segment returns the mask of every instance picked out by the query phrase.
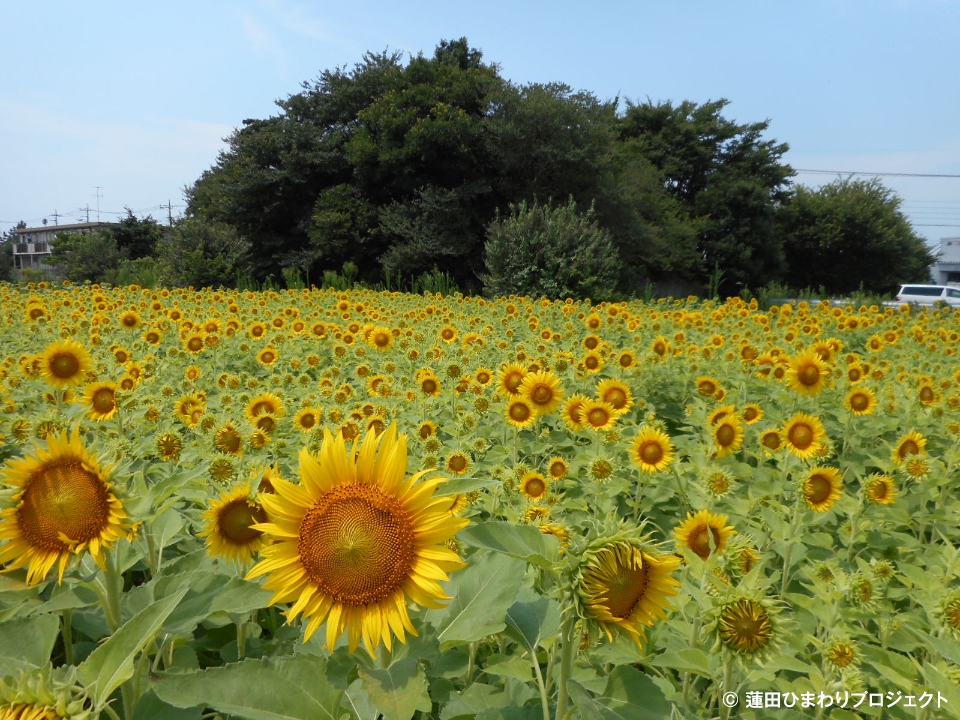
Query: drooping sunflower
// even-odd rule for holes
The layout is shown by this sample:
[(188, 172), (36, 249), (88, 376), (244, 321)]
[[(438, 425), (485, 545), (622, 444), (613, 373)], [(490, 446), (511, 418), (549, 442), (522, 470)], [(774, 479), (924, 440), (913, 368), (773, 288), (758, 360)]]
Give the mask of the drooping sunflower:
[(616, 379), (606, 379), (597, 384), (596, 393), (597, 397), (600, 401), (609, 403), (618, 413), (625, 413), (633, 406), (634, 401), (630, 387), (625, 383)]
[(538, 415), (543, 416), (551, 414), (559, 405), (564, 395), (564, 390), (559, 379), (552, 372), (540, 371), (525, 376), (518, 389), (518, 394), (529, 401)]
[(540, 473), (529, 471), (523, 475), (520, 481), (519, 489), (529, 500), (538, 500), (546, 496), (549, 489), (549, 480)]
[(525, 428), (530, 426), (535, 422), (537, 415), (533, 406), (527, 399), (518, 395), (510, 398), (507, 403), (505, 410), (505, 415), (506, 419), (510, 424), (519, 429)]
[(318, 460), (306, 450), (300, 452), (301, 485), (275, 479), (275, 493), (260, 497), (270, 521), (254, 526), (277, 540), (263, 550), (264, 559), (250, 570), (248, 579), (271, 573), (263, 587), (275, 592), (269, 603), (294, 602), (286, 614), (289, 622), (301, 615), (308, 620), (304, 634), (307, 640), (326, 619), (326, 646), (332, 650), (338, 637), (346, 630), (351, 653), (361, 640), (372, 655), (381, 641), (390, 650), (393, 636), (405, 643), (405, 631), (417, 635), (406, 610), (410, 601), (429, 608), (441, 607), (448, 598), (437, 581), (448, 579), (447, 573), (464, 567), (461, 559), (445, 544), (470, 522), (449, 514), (450, 497), (432, 497), (441, 481), (438, 477), (423, 481), (423, 472), (406, 478), (407, 455), (406, 436), (398, 434), (395, 422), (380, 436), (368, 432), (357, 453), (325, 429)]
[(598, 432), (604, 432), (612, 428), (618, 416), (616, 410), (608, 403), (587, 398), (583, 401), (580, 407), (579, 416), (582, 427)]
[(893, 451), (893, 460), (895, 464), (900, 465), (911, 455), (926, 455), (926, 440), (918, 431), (912, 431), (901, 437)]
[(688, 513), (687, 519), (674, 529), (673, 534), (679, 549), (691, 552), (706, 561), (712, 553), (722, 554), (729, 540), (737, 531), (731, 526), (727, 525), (728, 516), (711, 512), (707, 510), (700, 510), (696, 514)]
[(670, 576), (679, 566), (681, 560), (675, 556), (649, 552), (627, 539), (620, 539), (586, 555), (581, 565), (578, 592), (585, 613), (597, 623), (609, 640), (613, 640), (611, 629), (623, 630), (640, 646), (644, 636), (644, 626), (652, 626), (656, 619), (666, 619), (665, 610), (670, 608), (669, 597), (676, 596), (680, 582)]
[(817, 395), (826, 387), (830, 372), (830, 368), (817, 351), (813, 349), (799, 355), (792, 359), (785, 375), (787, 387), (805, 396), (812, 397)]
[(246, 416), (251, 422), (256, 423), (258, 416), (268, 414), (278, 418), (285, 416), (286, 410), (280, 397), (274, 394), (267, 392), (254, 397), (248, 404), (245, 411)]
[(817, 417), (803, 413), (797, 413), (788, 420), (782, 432), (782, 437), (789, 451), (803, 461), (817, 454), (821, 440), (825, 437), (825, 430), (821, 421)]
[(109, 420), (115, 416), (118, 410), (118, 406), (116, 394), (117, 390), (116, 382), (98, 382), (89, 384), (85, 389), (81, 402), (86, 406), (88, 416), (95, 421), (100, 422)]
[(821, 466), (811, 470), (804, 481), (802, 488), (804, 498), (809, 508), (817, 512), (824, 512), (830, 509), (835, 502), (840, 498), (843, 485), (840, 470), (836, 468), (825, 466)]
[(267, 516), (260, 504), (252, 498), (249, 485), (243, 485), (221, 494), (218, 500), (212, 500), (209, 508), (201, 515), (205, 521), (205, 529), (197, 535), (206, 539), (207, 554), (214, 557), (220, 557), (245, 566), (263, 546), (263, 532), (253, 526), (267, 521)]
[(896, 486), (892, 477), (881, 475), (873, 475), (866, 479), (864, 486), (864, 491), (867, 498), (872, 502), (885, 505), (893, 503), (896, 496)]
[(712, 429), (713, 438), (717, 448), (715, 455), (719, 458), (733, 454), (742, 447), (744, 436), (743, 426), (735, 414), (731, 413), (722, 418)]
[(674, 454), (674, 449), (669, 436), (665, 432), (648, 426), (643, 426), (633, 441), (630, 448), (630, 457), (643, 473), (653, 473), (665, 470), (673, 460)]
[(877, 399), (873, 391), (865, 387), (857, 387), (849, 391), (844, 399), (844, 406), (856, 416), (865, 416), (873, 413), (877, 405)]
[(59, 562), (58, 576), (61, 583), (70, 557), (87, 550), (100, 567), (104, 567), (103, 551), (127, 533), (124, 506), (112, 491), (112, 485), (108, 480), (109, 466), (103, 468), (81, 443), (79, 429), (75, 428), (72, 434), (49, 435), (46, 450), (36, 445), (34, 455), (8, 461), (0, 472), (0, 481), (19, 490), (11, 497), (15, 505), (0, 512), (0, 541), (5, 541), (0, 553), (0, 563), (9, 563), (4, 572), (28, 566), (27, 583), (31, 586), (44, 580), (51, 568)]
[(40, 359), (40, 372), (46, 381), (58, 388), (67, 388), (83, 383), (86, 374), (92, 367), (91, 355), (83, 345), (69, 338), (56, 341), (47, 346)]

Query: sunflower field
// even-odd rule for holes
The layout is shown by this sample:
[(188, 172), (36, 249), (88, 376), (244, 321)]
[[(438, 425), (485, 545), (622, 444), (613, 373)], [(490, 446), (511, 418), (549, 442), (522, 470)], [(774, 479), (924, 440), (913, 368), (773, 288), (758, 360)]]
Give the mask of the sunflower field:
[(385, 720), (575, 720), (815, 717), (838, 718), (960, 718), (960, 362), (960, 311), (791, 304), (761, 310), (755, 302), (685, 299), (613, 304), (391, 293), (368, 290), (202, 291), (38, 284), (0, 288), (0, 720), (114, 719)]

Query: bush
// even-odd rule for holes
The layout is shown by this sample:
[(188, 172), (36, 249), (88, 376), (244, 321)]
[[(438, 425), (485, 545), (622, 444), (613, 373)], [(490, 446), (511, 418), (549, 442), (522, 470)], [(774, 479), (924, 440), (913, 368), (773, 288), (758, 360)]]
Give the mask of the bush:
[(486, 292), (490, 295), (506, 295), (513, 294), (560, 299), (568, 297), (606, 299), (612, 296), (619, 278), (619, 259), (611, 235), (596, 224), (593, 205), (587, 213), (580, 213), (572, 196), (565, 205), (558, 207), (523, 202), (520, 206), (510, 205), (508, 217), (501, 217), (499, 212), (488, 228), (485, 260), (488, 273), (484, 278)]
[(190, 218), (179, 222), (169, 232), (167, 236), (158, 246), (161, 280), (164, 285), (203, 287), (230, 286), (249, 269), (250, 243), (233, 228), (219, 222)]

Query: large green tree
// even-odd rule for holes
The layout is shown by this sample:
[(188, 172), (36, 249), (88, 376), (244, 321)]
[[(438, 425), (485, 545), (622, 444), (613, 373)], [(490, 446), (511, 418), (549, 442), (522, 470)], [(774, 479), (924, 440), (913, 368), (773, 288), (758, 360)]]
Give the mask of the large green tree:
[(724, 272), (724, 292), (735, 292), (741, 285), (757, 286), (779, 277), (783, 269), (783, 252), (776, 221), (777, 210), (787, 199), (792, 169), (781, 161), (788, 145), (764, 138), (769, 122), (739, 124), (721, 115), (728, 101), (723, 99), (701, 104), (685, 101), (675, 105), (671, 102), (629, 103), (619, 123), (620, 137), (636, 143), (640, 151), (662, 174), (666, 186), (689, 216), (699, 221), (697, 247), (702, 259), (701, 267), (702, 279), (717, 266)]
[(835, 181), (816, 189), (800, 186), (795, 187), (790, 203), (781, 210), (786, 265), (785, 280), (791, 286), (797, 288), (825, 288), (828, 293), (845, 294), (861, 288), (878, 293), (893, 293), (902, 282), (921, 282), (929, 279), (929, 268), (936, 260), (924, 241), (913, 229), (900, 208), (902, 199), (878, 180), (853, 180), (848, 178)]

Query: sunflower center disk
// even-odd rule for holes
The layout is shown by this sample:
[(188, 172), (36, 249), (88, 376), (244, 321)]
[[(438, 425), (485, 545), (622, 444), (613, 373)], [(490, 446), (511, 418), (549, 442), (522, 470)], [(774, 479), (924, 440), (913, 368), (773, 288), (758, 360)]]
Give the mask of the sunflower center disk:
[(825, 502), (830, 496), (832, 489), (832, 485), (828, 479), (821, 475), (812, 475), (808, 481), (808, 499), (815, 504), (819, 504)]
[(805, 385), (811, 386), (816, 384), (820, 378), (820, 371), (815, 365), (807, 365), (801, 369), (798, 375), (800, 382)]
[(799, 425), (791, 428), (789, 435), (790, 440), (794, 446), (802, 449), (808, 447), (812, 443), (813, 437), (813, 432), (807, 426)]
[(532, 394), (532, 399), (538, 404), (546, 404), (552, 399), (553, 395), (551, 388), (542, 385), (538, 385)]
[(244, 545), (261, 536), (261, 531), (253, 529), (251, 525), (262, 522), (267, 522), (267, 517), (264, 511), (258, 507), (251, 507), (245, 498), (241, 498), (223, 508), (219, 517), (219, 529), (224, 539), (235, 544)]
[(663, 457), (663, 452), (661, 446), (656, 442), (645, 442), (640, 449), (640, 456), (646, 464), (654, 465), (660, 462)]
[(720, 547), (721, 538), (717, 529), (703, 524), (695, 528), (689, 537), (689, 548), (700, 557), (705, 560), (711, 555), (710, 537), (711, 533), (713, 537), (713, 545), (715, 549)]
[(73, 377), (78, 371), (80, 367), (79, 361), (73, 354), (59, 354), (53, 358), (50, 364), (50, 369), (53, 375), (59, 378), (65, 379)]
[(94, 393), (92, 403), (95, 410), (101, 413), (107, 413), (111, 411), (115, 408), (115, 397), (113, 391), (109, 389), (100, 389)]
[(337, 488), (323, 496), (307, 513), (301, 525), (298, 547), (301, 560), (308, 576), (324, 592), (344, 605), (357, 606), (379, 601), (391, 595), (408, 578), (415, 556), (414, 532), (406, 513), (397, 501), (367, 485), (352, 485)]
[(109, 515), (108, 493), (106, 488), (98, 476), (84, 469), (78, 460), (60, 460), (41, 467), (32, 477), (25, 487), (18, 512), (19, 524), (24, 537), (31, 546), (52, 551), (61, 551), (69, 546), (60, 538), (61, 534), (78, 543), (86, 542), (97, 536), (108, 523)]
[(638, 567), (621, 567), (618, 573), (610, 580), (605, 605), (612, 616), (618, 619), (623, 619), (629, 617), (644, 594), (648, 583), (648, 573), (646, 565), (642, 564)]

